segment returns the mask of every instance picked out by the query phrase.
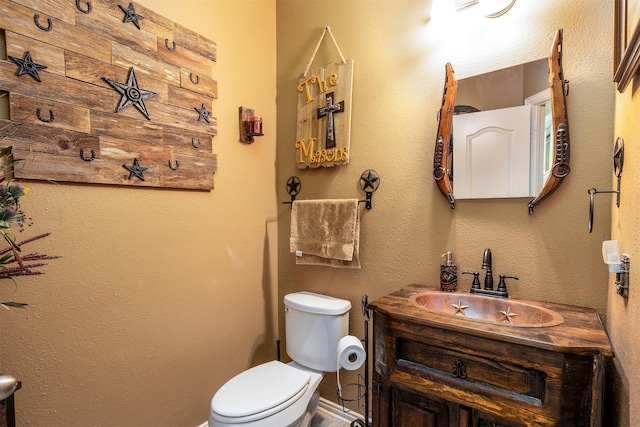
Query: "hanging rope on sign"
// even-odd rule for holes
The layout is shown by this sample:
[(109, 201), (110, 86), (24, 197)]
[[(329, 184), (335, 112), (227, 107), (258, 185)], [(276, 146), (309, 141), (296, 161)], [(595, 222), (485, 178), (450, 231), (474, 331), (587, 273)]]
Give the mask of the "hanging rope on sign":
[(343, 64), (346, 64), (346, 61), (332, 33), (331, 32), (330, 27), (326, 26), (318, 42), (309, 62), (308, 63), (304, 73), (304, 77), (307, 76), (312, 63), (317, 53), (326, 33), (328, 32), (339, 54)]

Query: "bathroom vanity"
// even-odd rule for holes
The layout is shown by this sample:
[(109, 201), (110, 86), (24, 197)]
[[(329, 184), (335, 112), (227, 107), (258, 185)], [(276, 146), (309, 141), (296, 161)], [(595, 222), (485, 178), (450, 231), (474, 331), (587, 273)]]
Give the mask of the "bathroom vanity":
[[(412, 285), (369, 303), (373, 312), (373, 426), (381, 427), (420, 426), (597, 426), (601, 424), (603, 383), (605, 359), (613, 356), (612, 347), (595, 309), (541, 302), (484, 297), (462, 293), (439, 293), (435, 289), (418, 285)], [(477, 311), (497, 310), (501, 314), (494, 319), (473, 318), (481, 302), (487, 303)], [(429, 299), (447, 298), (440, 306), (424, 307), (424, 293), (436, 294)], [(555, 316), (553, 321), (539, 321), (537, 313), (548, 312)], [(526, 318), (524, 323), (514, 322), (517, 317)], [(532, 310), (530, 316), (524, 313), (529, 305)]]

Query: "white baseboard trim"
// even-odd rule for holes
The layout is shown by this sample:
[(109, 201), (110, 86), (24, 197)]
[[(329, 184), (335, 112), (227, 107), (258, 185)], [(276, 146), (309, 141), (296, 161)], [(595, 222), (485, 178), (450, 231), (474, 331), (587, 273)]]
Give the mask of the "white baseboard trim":
[(344, 422), (349, 423), (357, 419), (362, 418), (362, 415), (354, 411), (344, 412), (342, 406), (334, 402), (321, 397), (319, 401), (318, 408), (318, 412), (324, 411), (334, 418)]
[[(317, 412), (323, 412), (329, 415), (334, 418), (349, 424), (353, 421), (362, 417), (363, 416), (354, 411), (348, 412), (344, 412), (341, 405), (321, 397), (319, 401)], [(208, 422), (206, 421), (197, 427), (208, 427)]]

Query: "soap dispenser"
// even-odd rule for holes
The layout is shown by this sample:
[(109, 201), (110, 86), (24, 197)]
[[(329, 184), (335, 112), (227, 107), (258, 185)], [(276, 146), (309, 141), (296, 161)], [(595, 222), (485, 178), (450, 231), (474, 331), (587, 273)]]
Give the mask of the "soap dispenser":
[(441, 264), (440, 279), (440, 290), (448, 292), (455, 292), (457, 288), (457, 267), (452, 261), (452, 253), (448, 251), (441, 256), (445, 258), (445, 263)]

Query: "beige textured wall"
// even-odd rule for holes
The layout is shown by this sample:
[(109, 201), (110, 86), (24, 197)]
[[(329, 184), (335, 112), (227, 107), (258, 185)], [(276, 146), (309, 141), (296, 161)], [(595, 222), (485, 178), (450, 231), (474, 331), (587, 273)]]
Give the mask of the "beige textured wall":
[[(29, 183), (32, 190), (24, 200), (24, 208), (35, 223), (26, 233), (53, 232), (47, 240), (31, 245), (32, 249), (65, 257), (49, 264), (43, 277), (20, 279), (14, 295), (10, 282), (0, 284), (1, 296), (30, 303), (28, 310), (0, 311), (0, 372), (9, 372), (24, 382), (16, 397), (19, 425), (45, 426), (194, 426), (206, 421), (211, 396), (227, 379), (252, 365), (275, 357), (276, 321), (272, 309), (277, 293), (277, 205), (274, 182), (276, 108), (275, 103), (275, 1), (179, 0), (139, 0), (141, 4), (217, 42), (219, 58), (214, 70), (220, 88), (213, 112), (219, 125), (213, 148), (219, 163), (213, 192), (181, 191), (67, 184)], [(250, 146), (238, 142), (238, 106), (253, 107), (264, 119), (265, 136)]]
[[(364, 196), (357, 183), (360, 173), (374, 167), (381, 176), (381, 185), (373, 197), (373, 209), (362, 215), (361, 246), (362, 270), (341, 270), (312, 266), (295, 266), (294, 256), (289, 253), (289, 207), (279, 209), (279, 295), (304, 289), (346, 298), (352, 302), (350, 331), (362, 337), (361, 296), (366, 293), (374, 299), (413, 282), (438, 285), (441, 254), (450, 249), (460, 270), (480, 270), (483, 249), (489, 246), (493, 250), (494, 274), (517, 275), (521, 280), (510, 285), (511, 297), (536, 299), (594, 307), (605, 315), (608, 275), (601, 258), (601, 242), (610, 237), (610, 202), (605, 196), (598, 200), (594, 231), (587, 233), (588, 187), (608, 188), (611, 184), (611, 149), (613, 141), (614, 86), (612, 82), (613, 8), (610, 2), (599, 0), (554, 0), (520, 1), (504, 16), (494, 20), (482, 17), (474, 6), (454, 14), (451, 1), (405, 0), (399, 1), (277, 0), (278, 82), (278, 120), (277, 187), (279, 201), (288, 199), (284, 185), (289, 176), (298, 175), (303, 183), (299, 198), (347, 198)], [(564, 28), (564, 68), (571, 87), (568, 103), (571, 138), (571, 173), (554, 195), (528, 216), (527, 199), (458, 201), (453, 211), (438, 192), (432, 178), (433, 151), (437, 126), (435, 116), (441, 102), (445, 62), (451, 62), (459, 79), (547, 56), (556, 29)], [(296, 170), (294, 149), (296, 122), (296, 84), (325, 26), (329, 25), (345, 56), (355, 61), (350, 165), (334, 169)], [(330, 40), (322, 45), (314, 64), (322, 66), (340, 59)], [(332, 399), (335, 395), (335, 377), (323, 380), (323, 396)], [(472, 279), (466, 275), (459, 278), (459, 289), (468, 290)], [(632, 208), (623, 198), (624, 209), (632, 216)]]
[[(638, 216), (640, 209), (640, 150), (638, 146), (640, 139), (640, 129), (637, 118), (640, 113), (640, 94), (638, 90), (640, 83), (637, 77), (622, 94), (617, 94), (615, 105), (615, 136), (625, 139), (625, 156), (621, 188), (621, 204), (618, 209), (614, 203), (612, 207), (612, 239), (618, 239), (620, 251), (629, 255), (631, 261), (630, 272), (630, 298), (626, 301), (615, 293), (615, 274), (610, 274), (607, 311), (607, 326), (610, 338), (614, 345), (616, 353), (614, 377), (616, 406), (619, 412), (618, 419), (620, 426), (634, 426), (640, 424), (640, 408), (637, 403), (640, 398), (640, 355), (638, 351), (640, 347), (640, 303), (638, 289), (637, 261), (640, 260), (640, 230)], [(611, 188), (616, 188), (614, 179)]]

